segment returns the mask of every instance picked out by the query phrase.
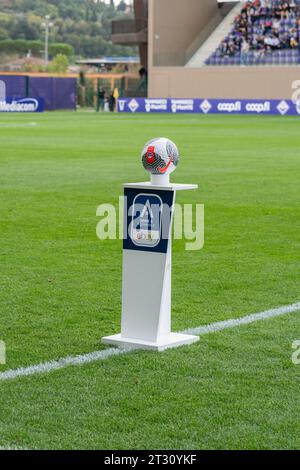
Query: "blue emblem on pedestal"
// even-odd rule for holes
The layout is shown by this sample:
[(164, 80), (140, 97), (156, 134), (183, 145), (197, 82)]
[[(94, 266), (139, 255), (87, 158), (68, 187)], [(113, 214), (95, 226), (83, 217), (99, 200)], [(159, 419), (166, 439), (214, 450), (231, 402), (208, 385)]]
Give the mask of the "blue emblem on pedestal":
[(124, 239), (123, 248), (129, 250), (154, 251), (166, 254), (169, 240), (169, 232), (173, 207), (174, 191), (156, 191), (152, 190), (142, 193), (136, 189), (125, 189), (125, 195), (127, 202), (127, 213), (124, 218)]
[(161, 239), (162, 218), (163, 204), (161, 199), (158, 195), (144, 194), (140, 194), (135, 197), (132, 208), (132, 216), (130, 229), (130, 236), (133, 243), (138, 246), (149, 247), (153, 247), (157, 246)]

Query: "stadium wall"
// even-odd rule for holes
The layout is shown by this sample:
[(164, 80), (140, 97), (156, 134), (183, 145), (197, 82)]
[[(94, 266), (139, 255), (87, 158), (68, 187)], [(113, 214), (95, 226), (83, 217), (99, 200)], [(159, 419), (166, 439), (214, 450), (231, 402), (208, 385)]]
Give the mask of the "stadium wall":
[[(150, 47), (152, 61), (154, 66), (181, 66), (185, 65), (187, 59), (186, 55), (190, 47), (202, 31), (205, 30), (215, 17), (219, 16), (218, 0), (155, 0), (149, 2), (150, 11), (149, 16), (151, 38)], [(211, 31), (207, 31), (208, 37)], [(203, 37), (203, 41), (207, 38)]]
[(287, 66), (233, 67), (235, 66), (220, 67), (184, 68), (186, 52), (192, 42), (205, 26), (214, 16), (218, 7), (218, 0), (149, 0), (149, 64), (148, 68), (149, 78), (148, 94), (150, 98), (192, 98), (229, 99), (290, 99), (292, 94), (292, 82), (300, 79), (300, 67)]
[(296, 80), (300, 80), (300, 69), (296, 67), (232, 67), (205, 67), (197, 69), (193, 69), (181, 67), (154, 67), (150, 68), (149, 77), (149, 97), (154, 98), (194, 98), (205, 97), (215, 99), (290, 99), (292, 94), (292, 83)]

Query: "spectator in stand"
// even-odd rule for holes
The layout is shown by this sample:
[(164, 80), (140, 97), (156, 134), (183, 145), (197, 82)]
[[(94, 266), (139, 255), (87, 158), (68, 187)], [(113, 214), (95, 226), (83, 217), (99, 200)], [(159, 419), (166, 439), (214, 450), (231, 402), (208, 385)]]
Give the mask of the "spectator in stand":
[(298, 43), (296, 38), (295, 37), (291, 37), (290, 42), (290, 46), (293, 50), (294, 49), (298, 48)]
[(234, 20), (233, 28), (230, 33), (222, 42), (217, 50), (219, 57), (241, 57), (241, 63), (245, 66), (245, 54), (248, 55), (248, 51), (261, 51), (262, 53), (280, 49), (298, 49), (300, 40), (300, 0), (248, 0), (243, 6), (240, 13)]
[(268, 50), (278, 49), (280, 47), (280, 43), (279, 39), (276, 36), (272, 35), (268, 35), (270, 36), (266, 36), (264, 40), (264, 44), (268, 47), (265, 48)]
[(241, 48), (241, 63), (243, 66), (247, 65), (248, 60), (249, 44), (246, 40), (243, 40)]

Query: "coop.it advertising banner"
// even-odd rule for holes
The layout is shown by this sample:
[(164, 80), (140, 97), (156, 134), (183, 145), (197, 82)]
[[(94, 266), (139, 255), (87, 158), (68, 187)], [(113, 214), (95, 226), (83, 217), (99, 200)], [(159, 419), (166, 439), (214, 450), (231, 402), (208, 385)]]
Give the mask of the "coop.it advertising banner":
[(300, 115), (300, 101), (295, 102), (291, 100), (249, 100), (227, 99), (168, 99), (128, 98), (120, 98), (118, 101), (118, 111), (129, 113), (187, 113), (210, 114), (239, 114), (256, 115), (260, 114), (269, 115)]
[(44, 112), (44, 100), (41, 98), (19, 98), (15, 99), (6, 97), (6, 98), (0, 101), (0, 112), (4, 112), (9, 113), (13, 112), (16, 113), (25, 113)]

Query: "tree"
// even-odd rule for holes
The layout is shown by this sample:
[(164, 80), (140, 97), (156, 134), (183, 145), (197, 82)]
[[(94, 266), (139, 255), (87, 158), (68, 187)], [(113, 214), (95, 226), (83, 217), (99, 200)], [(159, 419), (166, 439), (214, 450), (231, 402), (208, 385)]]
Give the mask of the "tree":
[(2, 40), (9, 39), (9, 35), (6, 29), (2, 27), (0, 27), (0, 40)]
[[(2, 43), (6, 40), (38, 41), (44, 43), (45, 33), (41, 25), (44, 21), (45, 15), (49, 14), (53, 25), (50, 31), (49, 42), (49, 50), (52, 57), (61, 54), (70, 57), (74, 55), (88, 57), (108, 54), (117, 55), (121, 52), (125, 55), (134, 55), (137, 51), (136, 47), (124, 47), (113, 44), (111, 40), (111, 21), (115, 19), (128, 18), (128, 13), (116, 10), (116, 2), (112, 1), (108, 4), (100, 0), (5, 0), (5, 4), (0, 0), (0, 31), (1, 51), (6, 45), (8, 49), (3, 51), (10, 54), (11, 48), (17, 53), (23, 54), (30, 48), (35, 56), (43, 57), (44, 45), (32, 48), (25, 44), (21, 51), (17, 50), (14, 43)], [(59, 47), (58, 44), (65, 44)]]
[(58, 54), (53, 60), (48, 67), (48, 71), (54, 73), (62, 73), (62, 74), (67, 72), (69, 63), (68, 59), (65, 55), (61, 54)]
[(70, 57), (74, 55), (74, 51), (73, 47), (68, 44), (64, 43), (53, 43), (49, 45), (49, 52), (50, 56), (54, 57), (59, 55), (63, 55), (67, 57)]
[(39, 31), (35, 25), (28, 22), (27, 18), (19, 18), (12, 28), (11, 35), (12, 38), (33, 40), (38, 39), (40, 34)]

